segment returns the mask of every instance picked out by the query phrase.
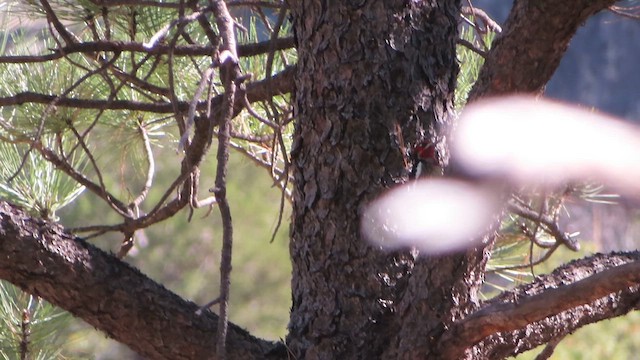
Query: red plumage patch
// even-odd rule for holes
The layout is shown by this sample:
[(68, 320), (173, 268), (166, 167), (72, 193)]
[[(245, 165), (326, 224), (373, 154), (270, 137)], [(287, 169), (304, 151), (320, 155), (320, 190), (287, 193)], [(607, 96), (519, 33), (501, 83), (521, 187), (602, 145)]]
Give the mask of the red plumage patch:
[(436, 150), (434, 144), (429, 143), (425, 142), (426, 143), (421, 143), (417, 145), (416, 144), (415, 151), (414, 149), (417, 159), (422, 160), (435, 160), (436, 154)]

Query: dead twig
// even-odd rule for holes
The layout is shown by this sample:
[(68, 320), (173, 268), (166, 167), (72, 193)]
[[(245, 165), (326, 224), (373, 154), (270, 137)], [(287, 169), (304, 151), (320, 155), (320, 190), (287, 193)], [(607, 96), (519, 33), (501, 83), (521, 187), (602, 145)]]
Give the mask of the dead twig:
[(223, 224), (223, 237), (220, 270), (220, 296), (219, 317), (217, 333), (216, 355), (221, 359), (226, 359), (226, 338), (228, 330), (228, 308), (232, 254), (233, 230), (231, 213), (226, 194), (226, 183), (227, 165), (229, 156), (230, 122), (233, 117), (236, 91), (236, 81), (240, 76), (240, 69), (238, 65), (238, 57), (236, 51), (236, 42), (234, 32), (234, 22), (223, 0), (210, 0), (222, 43), (219, 54), (220, 75), (225, 91), (222, 108), (220, 110), (218, 119), (218, 135), (217, 164), (215, 184), (213, 191), (217, 201)]
[(490, 17), (486, 12), (481, 9), (470, 6), (461, 6), (461, 14), (472, 16), (476, 19), (482, 20), (484, 26), (480, 26), (476, 21), (472, 22), (476, 25), (478, 31), (483, 34), (489, 30), (498, 33), (502, 32), (501, 26)]

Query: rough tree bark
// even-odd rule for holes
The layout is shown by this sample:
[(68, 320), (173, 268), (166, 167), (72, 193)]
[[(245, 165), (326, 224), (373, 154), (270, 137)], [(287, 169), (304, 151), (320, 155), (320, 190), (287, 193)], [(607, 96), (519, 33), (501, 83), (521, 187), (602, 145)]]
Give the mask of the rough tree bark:
[[(456, 70), (454, 49), (459, 1), (329, 1), (303, 0), (291, 3), (299, 55), (295, 92), (297, 120), (293, 164), (296, 180), (291, 244), (293, 305), (286, 346), (257, 339), (233, 325), (229, 329), (227, 357), (231, 359), (294, 358), (320, 359), (355, 358), (500, 358), (516, 354), (562, 336), (590, 322), (618, 316), (638, 307), (638, 253), (599, 255), (569, 265), (484, 304), (478, 304), (475, 297), (490, 249), (480, 248), (450, 256), (414, 259), (409, 252), (383, 253), (360, 239), (358, 215), (369, 200), (406, 179), (408, 148), (423, 136), (437, 141), (446, 155), (446, 130), (451, 114)], [(64, 232), (58, 225), (34, 219), (10, 204), (0, 203), (0, 277), (75, 314), (144, 356), (154, 359), (214, 359), (217, 316), (209, 312), (195, 316), (196, 305), (182, 300), (121, 261)], [(613, 1), (589, 1), (517, 0), (503, 35), (490, 53), (472, 97), (477, 98), (496, 93), (540, 91), (550, 77), (576, 28), (589, 16), (610, 5)], [(505, 314), (515, 314), (517, 322), (495, 325)], [(538, 299), (549, 300), (550, 307), (541, 312)], [(570, 301), (566, 301), (567, 290), (579, 290)], [(494, 328), (479, 336), (487, 324)]]
[[(446, 148), (445, 131), (450, 124), (456, 73), (455, 47), (458, 7), (457, 1), (442, 1), (437, 5), (427, 2), (380, 1), (355, 3), (345, 2), (300, 1), (291, 3), (299, 55), (295, 97), (297, 123), (292, 165), (296, 181), (290, 246), (293, 265), (293, 303), (289, 329), (288, 346), (297, 358), (380, 358), (401, 329), (395, 317), (397, 299), (407, 285), (405, 278), (414, 262), (409, 254), (387, 254), (368, 244), (360, 235), (360, 216), (364, 206), (385, 190), (406, 180), (408, 149), (422, 136), (439, 141), (442, 149)], [(461, 281), (465, 266), (463, 257), (454, 256), (437, 260), (443, 272), (433, 273), (437, 279), (422, 279), (433, 289), (443, 286), (431, 294), (429, 303), (444, 315), (454, 304), (449, 299), (468, 296), (470, 289), (461, 284), (452, 291), (453, 277)], [(427, 332), (439, 325), (441, 320), (428, 319)]]

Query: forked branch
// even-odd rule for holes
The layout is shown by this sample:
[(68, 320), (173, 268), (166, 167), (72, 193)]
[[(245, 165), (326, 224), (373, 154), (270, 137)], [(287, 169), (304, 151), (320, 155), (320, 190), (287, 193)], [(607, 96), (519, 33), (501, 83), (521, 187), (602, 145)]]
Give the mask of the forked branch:
[(440, 344), (445, 358), (457, 358), (467, 349), (478, 343), (484, 338), (497, 333), (507, 333), (525, 328), (546, 318), (577, 309), (579, 307), (595, 303), (601, 298), (625, 292), (637, 299), (640, 282), (640, 252), (625, 254), (599, 255), (568, 264), (555, 270), (551, 275), (539, 278), (532, 284), (527, 284), (488, 302), (479, 310), (458, 322), (444, 335)]

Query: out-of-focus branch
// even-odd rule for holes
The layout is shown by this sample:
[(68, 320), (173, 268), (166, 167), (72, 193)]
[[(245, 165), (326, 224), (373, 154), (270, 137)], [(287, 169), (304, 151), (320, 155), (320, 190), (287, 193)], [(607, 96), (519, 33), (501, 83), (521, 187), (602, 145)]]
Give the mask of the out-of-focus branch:
[(475, 21), (474, 24), (477, 30), (481, 33), (486, 33), (487, 30), (490, 30), (499, 33), (503, 30), (502, 29), (499, 24), (492, 19), (486, 12), (481, 9), (471, 6), (461, 6), (461, 13), (464, 15), (469, 15), (481, 20), (484, 24), (484, 27), (481, 28)]
[(640, 20), (640, 6), (614, 6), (610, 6), (608, 10), (617, 15), (635, 20)]
[(569, 44), (569, 42), (579, 27), (592, 15), (611, 6), (616, 0), (573, 0), (569, 1), (545, 0), (516, 0), (509, 16), (504, 25), (502, 33), (496, 38), (481, 70), (478, 79), (469, 95), (469, 102), (487, 96), (524, 92), (536, 93), (541, 91), (556, 69)]

